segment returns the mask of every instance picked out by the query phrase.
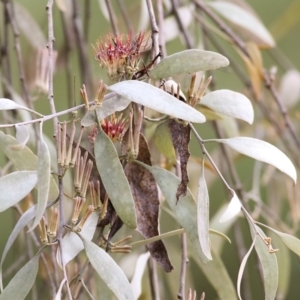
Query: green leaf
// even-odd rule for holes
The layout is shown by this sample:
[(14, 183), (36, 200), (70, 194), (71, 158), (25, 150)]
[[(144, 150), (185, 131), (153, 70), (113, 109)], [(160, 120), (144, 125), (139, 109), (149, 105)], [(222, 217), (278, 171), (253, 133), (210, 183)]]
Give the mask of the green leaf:
[(29, 111), (33, 113), (42, 116), (39, 113), (24, 106), (18, 104), (14, 101), (6, 98), (0, 98), (0, 110), (8, 110), (21, 109)]
[(227, 20), (233, 24), (244, 29), (252, 34), (257, 37), (267, 45), (270, 47), (274, 47), (275, 45), (274, 39), (259, 19), (253, 14), (249, 12), (243, 8), (236, 5), (236, 4), (225, 1), (214, 1), (207, 4), (214, 9), (218, 13)]
[(1, 212), (16, 204), (21, 200), (33, 189), (37, 182), (37, 171), (18, 171), (9, 174), (0, 178), (0, 212)]
[[(125, 109), (130, 103), (131, 101), (117, 94), (115, 96), (106, 100), (104, 100), (101, 106), (95, 108), (98, 118), (99, 121), (103, 120), (103, 119), (117, 111), (121, 111)], [(85, 127), (93, 125), (93, 124), (97, 123), (97, 120), (95, 114), (95, 112), (92, 108), (91, 110), (87, 111), (85, 115), (82, 119), (81, 121), (81, 125)]]
[(171, 137), (169, 126), (168, 127), (169, 120), (166, 120), (157, 126), (154, 133), (153, 138), (155, 145), (161, 154), (162, 154), (172, 162), (176, 163), (176, 156)]
[[(278, 285), (278, 268), (276, 254), (274, 253), (269, 253), (268, 248), (266, 244), (259, 235), (257, 237), (255, 243), (255, 249), (262, 267), (264, 282), (265, 300), (271, 300), (275, 299), (276, 294)], [(254, 225), (255, 229), (254, 230), (253, 226), (248, 219), (252, 238), (259, 232), (261, 236), (265, 238), (266, 236), (262, 230), (258, 226)]]
[(233, 196), (230, 202), (225, 211), (222, 215), (219, 222), (222, 223), (227, 221), (235, 217), (241, 210), (242, 205), (236, 194), (232, 189), (231, 191), (233, 194)]
[(123, 272), (109, 254), (92, 242), (83, 239), (83, 241), (87, 256), (91, 263), (93, 267), (108, 287), (114, 294), (119, 300), (134, 300), (135, 298), (132, 290), (127, 278)]
[[(61, 244), (63, 256), (63, 262), (65, 266), (84, 249), (83, 243), (79, 236), (75, 233), (70, 231), (64, 236)], [(80, 232), (80, 236), (89, 241), (93, 238), (97, 225), (99, 218), (99, 213), (93, 212), (88, 218), (84, 224)], [(58, 248), (57, 253), (57, 257), (56, 255), (58, 265), (62, 268), (62, 262), (60, 252), (61, 252)]]
[(115, 148), (113, 144), (109, 138), (100, 127), (95, 142), (94, 149), (97, 168), (104, 186), (113, 205), (118, 215), (124, 223), (130, 228), (135, 229), (137, 225), (134, 201), (128, 181), (124, 173), (124, 171)]
[(128, 81), (123, 81), (113, 85), (109, 86), (109, 89), (124, 97), (129, 99), (131, 101), (152, 109), (164, 114), (166, 114), (176, 118), (192, 122), (198, 123), (202, 123), (206, 121), (205, 117), (199, 112), (190, 106), (162, 90), (147, 83), (142, 82), (135, 80), (130, 80)]
[(40, 126), (40, 139), (38, 149), (38, 167), (37, 172), (38, 180), (37, 184), (38, 194), (36, 216), (32, 226), (29, 231), (33, 230), (38, 224), (43, 216), (47, 205), (50, 186), (50, 174), (51, 170), (50, 165), (50, 154), (47, 145), (43, 139), (43, 124), (41, 121)]
[(210, 259), (205, 255), (201, 246), (199, 239), (197, 224), (197, 206), (192, 194), (188, 188), (186, 195), (180, 197), (178, 203), (176, 198), (176, 194), (178, 186), (180, 183), (180, 179), (170, 172), (164, 169), (156, 167), (152, 167), (142, 164), (142, 165), (152, 173), (155, 179), (166, 199), (170, 207), (174, 213), (176, 217), (177, 222), (183, 227), (195, 251), (200, 258), (203, 263), (207, 263)]
[(216, 290), (219, 300), (237, 300), (237, 297), (235, 288), (223, 262), (220, 257), (220, 256), (215, 253), (212, 247), (212, 258), (214, 259), (207, 264), (203, 264), (196, 253), (192, 252), (192, 256), (195, 261), (215, 290)]
[[(0, 150), (5, 154), (18, 170), (37, 171), (37, 156), (27, 147), (20, 149), (14, 149), (19, 143), (15, 138), (10, 135), (7, 135), (0, 131)], [(58, 194), (58, 188), (56, 183), (52, 175), (50, 180), (49, 201), (53, 201), (57, 198)]]
[(240, 292), (242, 276), (248, 259), (252, 251), (256, 241), (256, 235), (255, 235), (252, 242), (251, 246), (248, 251), (244, 257), (242, 261), (239, 269), (237, 283), (237, 287), (238, 295), (239, 299), (242, 299)]
[(29, 209), (22, 215), (18, 221), (9, 237), (2, 254), (0, 265), (0, 285), (1, 289), (3, 289), (2, 278), (2, 266), (7, 254), (18, 235), (21, 231), (35, 216), (36, 205)]
[(225, 144), (229, 146), (233, 149), (243, 154), (263, 162), (268, 163), (274, 166), (291, 177), (296, 184), (297, 176), (296, 169), (291, 161), (284, 153), (274, 146), (264, 141), (258, 139), (246, 137), (233, 137), (235, 138), (210, 140), (218, 142)]
[(160, 79), (170, 77), (187, 73), (191, 74), (199, 71), (203, 71), (216, 69), (221, 67), (225, 67), (229, 65), (228, 59), (219, 53), (208, 51), (196, 49), (188, 49), (174, 54), (169, 56), (162, 60), (149, 72), (149, 76), (154, 79)]
[(212, 258), (210, 251), (209, 227), (209, 196), (207, 187), (204, 174), (204, 160), (203, 158), (202, 163), (201, 172), (198, 185), (197, 206), (197, 219), (198, 233), (201, 247), (205, 256), (207, 257), (207, 259), (211, 260)]
[(204, 105), (209, 108), (219, 113), (243, 120), (251, 124), (253, 123), (254, 113), (252, 105), (250, 101), (247, 97), (240, 93), (224, 89), (224, 90), (213, 91), (213, 92), (207, 94), (201, 99), (200, 104)]
[(256, 222), (258, 223), (257, 224), (261, 225), (267, 228), (276, 234), (286, 246), (287, 247), (292, 251), (299, 256), (300, 256), (300, 240), (297, 238), (291, 235), (284, 233), (281, 232), (274, 229), (273, 228), (261, 223)]
[(0, 300), (24, 300), (32, 287), (35, 281), (37, 275), (39, 264), (39, 255), (36, 255), (24, 266), (19, 270), (17, 274), (13, 277), (0, 296)]

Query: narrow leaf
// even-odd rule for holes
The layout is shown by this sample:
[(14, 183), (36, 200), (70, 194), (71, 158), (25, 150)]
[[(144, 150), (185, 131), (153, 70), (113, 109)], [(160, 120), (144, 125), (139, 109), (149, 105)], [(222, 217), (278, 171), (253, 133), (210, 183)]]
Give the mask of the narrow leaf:
[(236, 290), (224, 264), (220, 256), (216, 254), (212, 247), (212, 260), (207, 264), (203, 264), (195, 252), (192, 252), (192, 256), (195, 261), (206, 277), (215, 290), (218, 296), (217, 298), (220, 300), (237, 300)]
[[(37, 171), (37, 157), (27, 146), (21, 149), (13, 150), (19, 144), (17, 140), (13, 137), (9, 135), (7, 135), (0, 131), (0, 150), (5, 154), (18, 170)], [(50, 180), (49, 201), (53, 201), (57, 198), (58, 194), (58, 188), (54, 178), (50, 175)]]
[(250, 223), (249, 218), (248, 221), (252, 237), (253, 239), (255, 235), (261, 234), (257, 237), (255, 243), (255, 249), (262, 267), (264, 283), (265, 296), (265, 300), (271, 300), (275, 299), (277, 289), (278, 285), (278, 268), (276, 254), (274, 253), (270, 253), (266, 244), (260, 236), (266, 239), (266, 236), (262, 230), (258, 226), (254, 225), (255, 229), (253, 228), (253, 224)]
[(26, 146), (26, 145), (30, 137), (29, 132), (26, 126), (22, 125), (15, 125), (16, 133), (16, 138), (19, 143), (19, 144), (12, 148), (15, 150), (22, 149)]
[[(125, 109), (130, 103), (131, 101), (117, 94), (115, 96), (111, 98), (104, 101), (103, 102), (101, 106), (95, 108), (98, 118), (100, 121), (104, 119), (108, 116), (112, 114), (117, 111), (121, 111)], [(95, 112), (92, 108), (91, 110), (87, 111), (85, 115), (81, 121), (81, 125), (85, 127), (90, 126), (98, 122), (97, 121), (95, 114)]]
[(297, 176), (296, 169), (288, 157), (276, 147), (264, 141), (252, 138), (246, 137), (234, 137), (236, 138), (222, 139), (214, 140), (228, 145), (235, 150), (243, 154), (253, 158), (270, 164), (274, 166), (291, 177), (296, 184)]
[(156, 167), (150, 167), (144, 164), (142, 165), (151, 172), (155, 178), (170, 207), (174, 213), (176, 217), (177, 222), (183, 227), (195, 251), (200, 258), (203, 263), (207, 263), (209, 260), (203, 252), (200, 243), (198, 234), (197, 221), (197, 206), (195, 201), (189, 189), (187, 190), (187, 194), (181, 197), (180, 201), (177, 202), (176, 193), (180, 179), (170, 172), (164, 169)]
[(278, 231), (264, 224), (258, 223), (256, 223), (263, 226), (267, 228), (276, 234), (286, 246), (287, 247), (292, 251), (299, 256), (300, 256), (300, 240), (294, 236)]
[(148, 260), (150, 256), (149, 252), (147, 252), (145, 253), (140, 255), (137, 260), (133, 277), (130, 284), (136, 299), (138, 299), (142, 292), (142, 279), (145, 269), (147, 265)]
[(109, 254), (92, 242), (83, 239), (83, 241), (87, 256), (91, 263), (93, 267), (101, 278), (106, 284), (109, 288), (119, 300), (134, 300), (135, 298), (132, 290), (127, 278), (123, 272)]
[(8, 110), (21, 109), (29, 111), (34, 113), (40, 115), (39, 113), (24, 106), (17, 104), (16, 102), (6, 98), (0, 98), (0, 110)]
[(169, 126), (168, 127), (169, 120), (165, 120), (167, 121), (160, 123), (155, 130), (153, 137), (153, 140), (156, 146), (160, 153), (170, 160), (170, 161), (175, 163), (176, 161), (176, 157), (174, 148), (172, 143), (170, 131)]
[(229, 65), (228, 59), (219, 53), (208, 51), (196, 49), (183, 50), (184, 51), (173, 54), (162, 60), (149, 72), (149, 76), (154, 79), (160, 79), (170, 77), (187, 73), (191, 74), (199, 71), (203, 71), (216, 69), (221, 67), (225, 67)]
[(228, 90), (220, 90), (209, 93), (202, 98), (200, 104), (204, 105), (208, 107), (216, 112), (220, 113), (236, 118), (241, 119), (251, 124), (253, 123), (254, 113), (252, 105), (249, 99), (245, 96), (243, 94)]
[(212, 260), (212, 258), (210, 250), (209, 227), (209, 196), (207, 187), (204, 174), (204, 158), (202, 161), (201, 173), (198, 185), (197, 206), (197, 219), (198, 233), (201, 247), (205, 256), (210, 260)]
[(42, 129), (43, 127), (43, 123), (40, 123), (40, 139), (38, 149), (38, 165), (37, 172), (38, 180), (37, 184), (38, 194), (36, 216), (32, 226), (29, 231), (33, 230), (38, 224), (43, 216), (47, 205), (49, 191), (50, 185), (50, 174), (51, 170), (50, 163), (50, 156), (49, 151), (47, 145), (43, 139), (43, 133)]
[(100, 126), (95, 142), (95, 149), (94, 147), (96, 163), (102, 181), (110, 199), (118, 215), (124, 223), (130, 228), (135, 229), (137, 225), (134, 201), (127, 178), (126, 177), (115, 148), (108, 136), (103, 131)]
[(124, 97), (129, 99), (131, 101), (142, 105), (157, 111), (161, 113), (169, 115), (179, 119), (197, 123), (201, 123), (205, 122), (205, 117), (199, 112), (190, 106), (174, 97), (168, 93), (164, 92), (163, 90), (146, 83), (134, 80), (120, 82), (109, 87), (109, 89)]
[(235, 217), (241, 210), (242, 205), (235, 192), (232, 189), (233, 196), (227, 208), (220, 219), (220, 223), (226, 222), (227, 221)]
[(242, 261), (239, 269), (237, 283), (237, 287), (238, 295), (239, 299), (242, 299), (240, 292), (241, 284), (241, 282), (245, 267), (248, 259), (252, 251), (256, 241), (256, 235), (255, 235), (251, 246), (248, 251), (244, 257)]
[(24, 213), (20, 218), (14, 228), (7, 241), (2, 254), (0, 265), (0, 284), (1, 290), (3, 286), (2, 281), (2, 269), (3, 263), (13, 243), (16, 239), (18, 235), (23, 229), (35, 216), (35, 214), (36, 206), (33, 206)]
[(16, 171), (0, 178), (0, 212), (1, 212), (16, 204), (21, 200), (33, 189), (37, 182), (37, 171)]
[(61, 300), (62, 293), (62, 289), (67, 280), (65, 279), (64, 278), (61, 282), (61, 283), (54, 299), (55, 300)]
[(257, 17), (241, 7), (237, 6), (236, 4), (225, 1), (215, 1), (213, 2), (209, 2), (208, 6), (209, 5), (223, 17), (231, 23), (244, 29), (260, 39), (269, 47), (274, 47), (275, 43), (271, 35), (262, 23)]
[[(83, 242), (77, 234), (73, 232), (68, 232), (63, 238), (61, 245), (62, 249), (63, 257), (63, 264), (65, 265), (68, 263), (81, 252), (84, 248)], [(99, 218), (98, 214), (94, 212), (88, 218), (84, 224), (81, 231), (80, 230), (80, 235), (85, 239), (89, 241), (92, 239), (94, 234), (97, 227), (97, 223)], [(62, 269), (62, 262), (60, 254), (60, 250), (58, 249), (56, 258), (59, 265)]]
[(13, 277), (0, 296), (0, 300), (24, 300), (32, 287), (35, 281), (37, 275), (39, 264), (39, 255), (36, 255), (24, 266), (19, 270), (17, 274)]

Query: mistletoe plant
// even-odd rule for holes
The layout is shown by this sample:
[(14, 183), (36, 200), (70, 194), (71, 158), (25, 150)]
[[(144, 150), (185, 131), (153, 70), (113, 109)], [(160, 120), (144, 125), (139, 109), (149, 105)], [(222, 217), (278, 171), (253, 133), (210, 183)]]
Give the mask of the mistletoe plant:
[[(179, 83), (172, 80), (176, 75), (189, 74), (229, 66), (228, 58), (214, 52), (192, 49), (179, 52), (161, 59), (159, 53), (155, 53), (148, 65), (142, 64), (143, 55), (147, 52), (148, 41), (143, 32), (135, 36), (131, 33), (127, 35), (109, 35), (104, 42), (98, 41), (95, 47), (96, 59), (107, 71), (108, 77), (117, 83), (109, 86), (100, 81), (95, 101), (90, 101), (85, 85), (80, 89), (86, 112), (82, 120), (78, 119), (76, 111), (83, 105), (46, 116), (4, 98), (0, 99), (0, 110), (28, 110), (39, 117), (27, 122), (0, 125), (2, 128), (15, 126), (16, 137), (0, 132), (0, 147), (17, 171), (3, 175), (0, 179), (0, 212), (10, 208), (30, 194), (37, 203), (22, 214), (7, 242), (1, 260), (1, 268), (8, 252), (21, 230), (27, 226), (29, 235), (38, 228), (42, 245), (36, 255), (15, 275), (4, 289), (1, 281), (1, 299), (22, 299), (27, 295), (34, 283), (39, 269), (39, 257), (48, 263), (44, 253), (47, 248), (57, 249), (56, 264), (62, 268), (64, 275), (55, 299), (61, 299), (64, 284), (69, 298), (76, 298), (83, 290), (93, 299), (89, 279), (83, 275), (90, 263), (106, 285), (118, 299), (136, 299), (140, 294), (139, 288), (129, 282), (122, 270), (109, 253), (129, 253), (131, 249), (145, 245), (152, 258), (165, 272), (172, 272), (173, 266), (163, 239), (176, 234), (183, 234), (183, 239), (187, 236), (189, 250), (194, 260), (209, 267), (214, 258), (214, 250), (210, 242), (210, 234), (217, 234), (229, 239), (221, 233), (210, 229), (209, 216), (209, 196), (205, 176), (206, 168), (214, 169), (231, 195), (231, 200), (219, 220), (223, 223), (233, 220), (242, 212), (248, 223), (253, 242), (240, 267), (237, 282), (237, 294), (241, 299), (240, 284), (247, 259), (254, 247), (262, 267), (265, 291), (268, 300), (275, 297), (278, 281), (278, 272), (276, 256), (271, 240), (261, 228), (268, 226), (256, 222), (249, 213), (241, 193), (233, 189), (224, 177), (206, 147), (208, 143), (222, 144), (257, 160), (270, 164), (289, 176), (296, 183), (296, 171), (290, 159), (277, 148), (267, 142), (249, 137), (238, 137), (223, 139), (203, 139), (193, 125), (206, 122), (205, 112), (237, 118), (251, 124), (255, 115), (250, 101), (242, 94), (228, 90), (207, 91), (212, 78), (198, 80), (196, 75), (192, 76), (189, 90), (184, 95)], [(193, 195), (188, 186), (189, 178), (187, 168), (189, 157), (189, 145), (191, 132), (198, 143), (201, 160), (201, 169), (197, 195)], [(56, 124), (57, 171), (52, 172), (49, 150), (43, 134), (43, 123), (71, 112), (72, 118)], [(64, 196), (65, 176), (73, 169), (73, 211), (70, 221), (61, 217), (64, 209), (62, 203)], [(159, 219), (162, 201), (167, 201), (171, 215), (182, 228), (160, 234)], [(137, 230), (145, 239), (130, 244), (127, 235), (117, 242), (112, 240), (123, 224), (131, 230)], [(39, 124), (37, 156), (26, 146), (29, 136), (26, 125), (33, 123)], [(291, 236), (274, 230), (268, 227), (292, 250), (299, 254), (300, 241)], [(77, 255), (84, 249), (88, 260), (80, 269), (66, 272), (66, 264), (75, 264)], [(154, 134), (146, 139), (145, 129), (150, 123), (155, 126)], [(151, 158), (154, 154), (153, 140), (160, 154), (154, 166)], [(139, 267), (144, 268), (149, 257), (147, 253)], [(179, 296), (184, 298), (184, 290), (180, 284)]]

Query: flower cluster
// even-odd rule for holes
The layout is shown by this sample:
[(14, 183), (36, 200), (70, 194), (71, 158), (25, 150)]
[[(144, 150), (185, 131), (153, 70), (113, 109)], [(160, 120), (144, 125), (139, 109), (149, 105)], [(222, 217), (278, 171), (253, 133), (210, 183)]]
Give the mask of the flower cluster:
[(120, 115), (119, 117), (116, 117), (114, 113), (113, 115), (110, 116), (110, 118), (106, 118), (102, 121), (101, 126), (103, 130), (109, 138), (113, 141), (120, 139), (122, 139), (127, 127), (127, 120)]
[(123, 79), (131, 79), (132, 75), (138, 70), (139, 58), (140, 54), (145, 48), (146, 43), (143, 43), (145, 38), (145, 32), (141, 32), (134, 38), (130, 32), (127, 36), (119, 35), (115, 36), (111, 35), (108, 35), (105, 42), (97, 41), (96, 48), (95, 47), (96, 55), (96, 60), (100, 62), (100, 66), (105, 67), (107, 71), (109, 78), (116, 80)]

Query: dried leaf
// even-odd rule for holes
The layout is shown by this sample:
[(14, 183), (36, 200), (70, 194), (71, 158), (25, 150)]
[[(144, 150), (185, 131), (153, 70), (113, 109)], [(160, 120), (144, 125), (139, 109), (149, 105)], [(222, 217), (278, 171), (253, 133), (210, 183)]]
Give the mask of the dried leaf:
[(169, 127), (171, 134), (173, 145), (179, 156), (180, 161), (181, 177), (181, 181), (178, 187), (176, 197), (178, 202), (180, 195), (185, 195), (187, 191), (187, 185), (189, 181), (187, 170), (187, 165), (190, 154), (189, 150), (190, 132), (190, 126), (179, 123), (175, 120), (171, 119), (169, 122)]
[[(135, 202), (137, 218), (137, 229), (146, 239), (159, 235), (158, 223), (159, 219), (159, 211), (160, 205), (157, 187), (154, 177), (149, 171), (140, 165), (130, 161), (125, 167), (125, 171)], [(151, 255), (156, 261), (166, 272), (170, 272), (173, 268), (173, 267), (169, 259), (167, 251), (162, 241), (160, 240), (146, 246), (148, 249)], [(144, 137), (140, 134), (139, 149), (137, 160), (151, 166), (150, 154), (147, 143)]]

